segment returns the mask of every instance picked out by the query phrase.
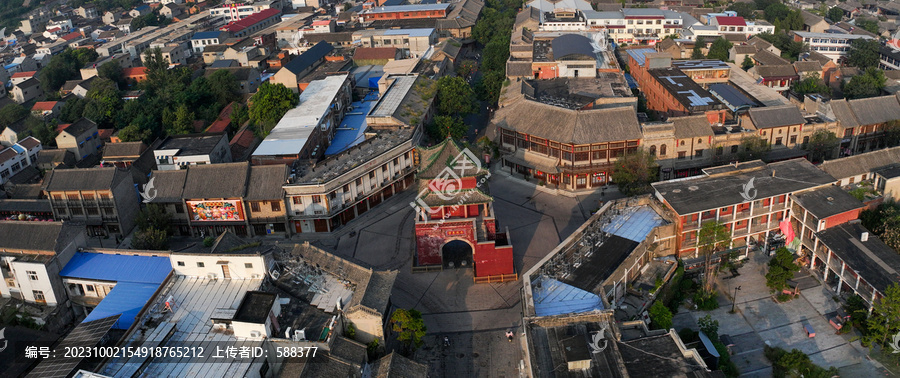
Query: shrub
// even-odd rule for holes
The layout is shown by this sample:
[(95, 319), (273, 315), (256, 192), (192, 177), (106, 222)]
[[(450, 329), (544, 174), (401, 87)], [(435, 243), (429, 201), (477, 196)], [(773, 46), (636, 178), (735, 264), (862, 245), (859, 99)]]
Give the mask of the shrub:
[(210, 236), (203, 239), (203, 245), (206, 247), (212, 247), (216, 239)]

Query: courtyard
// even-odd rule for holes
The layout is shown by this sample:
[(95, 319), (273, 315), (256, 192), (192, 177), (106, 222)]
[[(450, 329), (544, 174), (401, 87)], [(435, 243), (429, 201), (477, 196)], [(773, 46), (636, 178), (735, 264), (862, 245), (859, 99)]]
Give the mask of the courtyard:
[[(838, 310), (840, 303), (829, 288), (824, 286), (804, 269), (796, 273), (791, 284), (800, 288), (800, 295), (786, 303), (776, 303), (765, 285), (765, 275), (769, 258), (764, 253), (754, 252), (739, 270), (740, 275), (729, 279), (723, 279), (731, 274), (723, 272), (718, 275), (719, 308), (710, 312), (681, 310), (673, 319), (674, 329), (690, 328), (698, 331), (697, 320), (708, 314), (719, 323), (719, 335), (731, 335), (734, 342), (731, 358), (744, 377), (768, 377), (772, 375), (771, 364), (764, 355), (764, 346), (768, 345), (788, 350), (797, 349), (808, 355), (813, 363), (825, 368), (833, 366), (838, 368), (843, 376), (891, 376), (890, 372), (881, 365), (867, 358), (868, 349), (860, 345), (855, 332), (841, 335), (829, 324), (827, 315)], [(736, 314), (731, 313), (732, 302), (730, 298), (737, 288)], [(815, 332), (815, 337), (808, 337), (805, 325), (811, 326)]]

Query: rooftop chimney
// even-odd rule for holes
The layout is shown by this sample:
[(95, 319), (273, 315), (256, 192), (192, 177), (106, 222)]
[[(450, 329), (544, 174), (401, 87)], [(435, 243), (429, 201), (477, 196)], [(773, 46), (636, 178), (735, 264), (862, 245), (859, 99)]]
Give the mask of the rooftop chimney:
[(869, 236), (869, 232), (862, 232), (860, 237), (860, 241), (863, 242), (869, 241), (868, 240)]

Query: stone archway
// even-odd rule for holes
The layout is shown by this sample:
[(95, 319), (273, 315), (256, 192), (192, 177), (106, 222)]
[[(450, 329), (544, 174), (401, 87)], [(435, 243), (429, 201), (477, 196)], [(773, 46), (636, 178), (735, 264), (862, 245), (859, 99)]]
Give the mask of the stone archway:
[(443, 266), (446, 268), (466, 268), (472, 266), (474, 247), (468, 242), (461, 239), (453, 239), (447, 241), (441, 248)]

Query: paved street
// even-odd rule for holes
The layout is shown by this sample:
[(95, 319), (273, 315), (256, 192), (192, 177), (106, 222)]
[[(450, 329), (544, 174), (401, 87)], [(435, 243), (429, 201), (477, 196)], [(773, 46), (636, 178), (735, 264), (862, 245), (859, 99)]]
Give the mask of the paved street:
[[(801, 296), (785, 303), (777, 303), (772, 300), (769, 290), (765, 285), (765, 275), (769, 258), (762, 253), (752, 253), (749, 260), (739, 271), (741, 275), (732, 279), (722, 280), (728, 273), (720, 273), (719, 278), (720, 292), (733, 296), (735, 287), (742, 287), (737, 296), (737, 314), (730, 314), (732, 301), (723, 295), (719, 297), (720, 308), (711, 312), (681, 310), (673, 319), (675, 329), (690, 328), (698, 331), (697, 320), (708, 313), (719, 322), (719, 334), (731, 335), (735, 343), (732, 359), (744, 377), (769, 377), (772, 373), (771, 364), (763, 355), (764, 344), (789, 350), (796, 348), (809, 355), (813, 363), (823, 367), (838, 366), (843, 376), (887, 376), (887, 371), (866, 358), (867, 349), (860, 346), (858, 341), (851, 342), (854, 334), (838, 335), (825, 316), (839, 307), (830, 290), (804, 271), (796, 274), (792, 283), (801, 287)], [(808, 337), (804, 328), (807, 324), (812, 326), (816, 333), (814, 338)]]
[[(297, 235), (292, 241), (308, 240), (341, 256), (351, 258), (376, 269), (398, 269), (400, 273), (394, 287), (391, 300), (396, 308), (415, 308), (423, 313), (429, 332), (426, 344), (417, 354), (417, 360), (428, 363), (435, 376), (473, 376), (507, 377), (518, 375), (516, 366), (522, 358), (518, 340), (511, 344), (505, 337), (506, 331), (512, 330), (521, 333), (521, 281), (498, 284), (473, 284), (472, 269), (452, 269), (439, 272), (410, 273), (414, 248), (414, 225), (413, 210), (409, 205), (416, 193), (409, 190), (393, 197), (335, 234), (324, 237)], [(495, 199), (494, 208), (501, 227), (509, 229), (513, 246), (516, 271), (522, 274), (582, 224), (599, 205), (601, 195), (596, 193), (570, 197), (539, 191), (532, 185), (496, 171), (489, 180), (491, 194)], [(608, 188), (604, 200), (620, 197), (614, 188)], [(446, 349), (441, 341), (446, 334), (451, 340), (451, 346)]]

